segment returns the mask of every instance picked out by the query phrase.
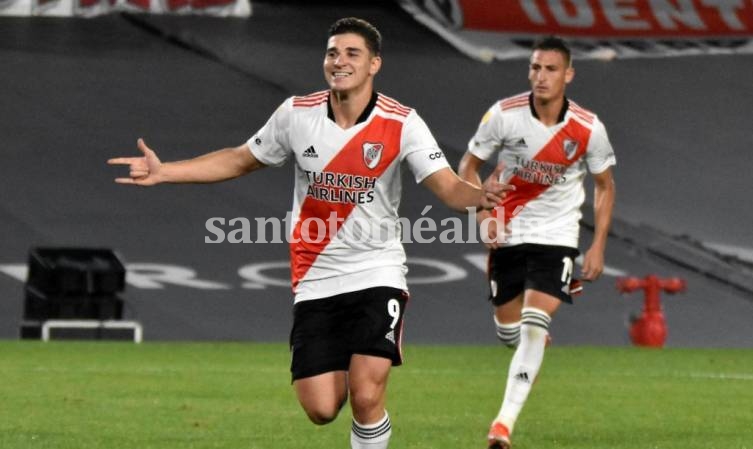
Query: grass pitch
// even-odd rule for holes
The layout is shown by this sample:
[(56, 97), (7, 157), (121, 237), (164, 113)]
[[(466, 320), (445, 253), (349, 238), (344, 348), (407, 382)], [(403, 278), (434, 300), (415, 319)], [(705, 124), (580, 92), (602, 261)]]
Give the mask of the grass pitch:
[[(350, 413), (347, 407), (334, 423), (320, 428), (309, 423), (300, 409), (289, 381), (287, 347), (282, 344), (222, 343), (156, 343), (52, 342), (0, 341), (0, 448), (5, 449), (328, 449), (349, 448)], [(514, 449), (576, 448), (581, 449), (753, 449), (753, 350), (712, 350), (569, 347), (549, 347), (540, 377), (514, 431)], [(486, 429), (500, 407), (510, 350), (500, 346), (406, 346), (406, 365), (392, 371), (387, 404), (394, 426), (390, 449), (484, 449)]]

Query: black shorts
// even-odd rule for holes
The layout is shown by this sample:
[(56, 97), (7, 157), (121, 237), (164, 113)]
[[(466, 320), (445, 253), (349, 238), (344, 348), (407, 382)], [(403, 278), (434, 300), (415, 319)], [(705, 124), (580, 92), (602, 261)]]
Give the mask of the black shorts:
[(291, 359), (291, 371), (293, 380), (299, 379), (333, 371), (348, 370), (352, 355), (357, 354), (377, 356), (392, 360), (394, 367), (402, 364), (401, 342), (404, 311), (409, 297), (408, 293), (399, 289), (388, 287), (376, 287), (325, 298), (299, 302), (293, 307), (294, 322), (290, 337)]
[(579, 254), (578, 249), (562, 246), (531, 244), (522, 244), (491, 250), (489, 257), (489, 264), (490, 300), (497, 306), (507, 303), (528, 289), (536, 290), (557, 297), (563, 302), (572, 303), (570, 292), (570, 286), (574, 265), (574, 260)]

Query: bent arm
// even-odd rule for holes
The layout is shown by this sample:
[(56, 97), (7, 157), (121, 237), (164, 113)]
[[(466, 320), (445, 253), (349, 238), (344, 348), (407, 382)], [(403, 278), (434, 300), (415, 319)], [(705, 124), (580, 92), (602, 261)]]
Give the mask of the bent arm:
[[(458, 168), (458, 175), (464, 180), (475, 186), (482, 187), (483, 183), (480, 176), (480, 171), (485, 162), (483, 159), (481, 159), (469, 152), (466, 152), (461, 159)], [(479, 222), (491, 216), (491, 211), (482, 209), (478, 213)]]
[(595, 224), (594, 239), (591, 246), (597, 245), (602, 249), (606, 247), (606, 243), (611, 222), (612, 214), (615, 201), (616, 191), (611, 168), (607, 168), (604, 172), (594, 175), (594, 216)]
[(583, 268), (583, 278), (586, 280), (594, 280), (600, 276), (604, 266), (604, 257), (609, 229), (611, 224), (612, 214), (615, 201), (616, 191), (611, 168), (607, 168), (605, 171), (593, 175), (594, 183), (594, 235), (592, 243), (590, 247), (584, 256)]
[[(479, 223), (487, 222), (486, 231), (487, 233), (482, 240), (487, 248), (495, 249), (500, 247), (500, 238), (504, 241), (504, 225), (496, 220), (489, 221), (492, 217), (491, 210), (486, 210), (482, 209), (477, 212), (476, 220)], [(466, 152), (459, 163), (458, 170), (459, 176), (466, 181), (474, 185), (481, 186), (482, 182), (480, 175), (481, 168), (486, 162), (469, 152)]]
[(481, 186), (482, 182), (479, 173), (481, 168), (485, 162), (485, 161), (470, 153), (471, 152), (466, 152), (463, 156), (458, 167), (458, 175), (464, 180), (476, 186)]

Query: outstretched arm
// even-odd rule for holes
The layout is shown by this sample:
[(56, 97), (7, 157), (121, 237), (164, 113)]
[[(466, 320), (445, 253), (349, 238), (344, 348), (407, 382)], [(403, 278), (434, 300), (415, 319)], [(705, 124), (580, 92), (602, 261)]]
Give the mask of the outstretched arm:
[(120, 157), (109, 159), (107, 164), (114, 165), (129, 165), (129, 176), (114, 179), (116, 183), (149, 186), (161, 183), (209, 183), (223, 181), (237, 177), (265, 166), (254, 157), (245, 143), (237, 147), (226, 148), (212, 152), (187, 160), (162, 163), (154, 151), (141, 138), (137, 141), (137, 146), (144, 156), (136, 157)]
[(594, 175), (594, 237), (591, 245), (584, 255), (582, 267), (582, 279), (592, 281), (598, 279), (604, 268), (604, 255), (615, 199), (615, 186), (611, 168), (599, 173)]

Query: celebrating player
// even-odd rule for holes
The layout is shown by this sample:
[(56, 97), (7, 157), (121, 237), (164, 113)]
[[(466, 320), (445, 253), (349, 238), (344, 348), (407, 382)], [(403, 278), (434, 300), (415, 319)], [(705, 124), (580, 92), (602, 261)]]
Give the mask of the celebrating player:
[[(143, 156), (110, 159), (108, 163), (129, 165), (131, 176), (115, 179), (118, 183), (146, 186), (162, 183), (202, 183), (228, 180), (267, 166), (279, 166), (292, 159), (295, 164), (292, 237), (290, 246), (292, 283), (294, 294), (294, 321), (290, 339), (292, 380), (299, 402), (311, 421), (319, 425), (332, 422), (350, 396), (353, 419), (351, 434), (351, 448), (386, 449), (391, 433), (391, 421), (385, 409), (386, 384), (391, 366), (402, 364), (401, 345), (403, 318), (408, 297), (406, 281), (406, 256), (402, 246), (397, 211), (401, 193), (400, 163), (406, 163), (416, 179), (453, 210), (464, 211), (469, 207), (493, 207), (509, 187), (490, 178), (483, 190), (463, 180), (450, 168), (429, 129), (414, 110), (374, 90), (373, 81), (381, 66), (381, 35), (375, 27), (359, 18), (338, 19), (331, 27), (322, 69), (330, 89), (285, 100), (258, 132), (240, 146), (219, 150), (185, 161), (162, 163), (154, 152), (140, 138), (137, 145)], [(364, 239), (364, 223), (371, 224), (377, 234)]]
[[(516, 349), (510, 364), (502, 406), (489, 431), (488, 442), (490, 449), (509, 449), (511, 432), (542, 364), (551, 319), (562, 302), (571, 303), (578, 284), (573, 277), (574, 260), (579, 253), (578, 248), (580, 209), (584, 199), (583, 181), (587, 170), (592, 174), (595, 188), (594, 197), (595, 230), (593, 240), (582, 261), (581, 279), (591, 281), (597, 279), (604, 268), (604, 253), (615, 195), (611, 166), (615, 164), (615, 157), (604, 126), (597, 116), (565, 97), (565, 87), (574, 77), (570, 51), (565, 42), (557, 37), (547, 37), (534, 44), (528, 75), (531, 91), (498, 101), (485, 114), (459, 165), (460, 176), (477, 185), (481, 184), (478, 173), (481, 166), (497, 152), (499, 161), (505, 165), (503, 180), (515, 187), (493, 212), (497, 216), (496, 226), (488, 226), (490, 299), (495, 307), (494, 318), (497, 336), (505, 344)], [(479, 221), (486, 219), (490, 212), (481, 211)]]

